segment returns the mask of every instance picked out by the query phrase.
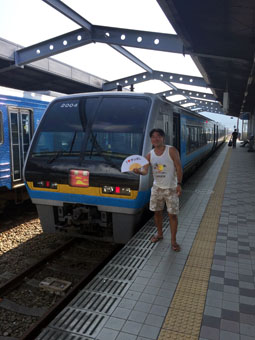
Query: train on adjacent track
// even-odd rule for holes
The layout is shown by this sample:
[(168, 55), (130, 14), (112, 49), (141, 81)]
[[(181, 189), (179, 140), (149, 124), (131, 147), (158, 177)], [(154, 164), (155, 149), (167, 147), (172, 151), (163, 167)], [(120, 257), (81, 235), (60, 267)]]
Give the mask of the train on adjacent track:
[(146, 155), (152, 148), (148, 132), (154, 128), (164, 129), (166, 136), (166, 144), (173, 145), (179, 150), (183, 169), (185, 175), (207, 157), (220, 145), (225, 141), (226, 129), (220, 124), (156, 95), (130, 92), (101, 92), (65, 96), (58, 98), (51, 102), (43, 117), (33, 138), (24, 167), (26, 186), (32, 201), (36, 206), (44, 231), (53, 232), (62, 230), (76, 232), (109, 239), (117, 243), (126, 243), (132, 236), (144, 211), (148, 206), (153, 175), (140, 176), (130, 172), (121, 172), (121, 164), (130, 155)]
[(23, 166), (32, 136), (48, 104), (54, 97), (2, 87), (0, 87), (0, 213), (3, 211), (8, 202), (12, 201), (18, 203), (22, 202), (29, 197), (25, 188), (23, 176)]

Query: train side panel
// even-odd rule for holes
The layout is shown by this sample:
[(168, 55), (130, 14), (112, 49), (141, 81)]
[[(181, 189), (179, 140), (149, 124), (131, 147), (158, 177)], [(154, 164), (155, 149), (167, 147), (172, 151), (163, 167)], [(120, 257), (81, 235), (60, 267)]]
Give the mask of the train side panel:
[(19, 203), (25, 199), (29, 198), (24, 185), (23, 170), (25, 159), (33, 133), (38, 125), (43, 114), (48, 104), (48, 102), (42, 100), (37, 99), (22, 97), (23, 92), (10, 89), (5, 89), (6, 92), (19, 95), (21, 96), (8, 95), (4, 94), (0, 95), (0, 114), (1, 124), (0, 157), (0, 213), (9, 201), (13, 201)]

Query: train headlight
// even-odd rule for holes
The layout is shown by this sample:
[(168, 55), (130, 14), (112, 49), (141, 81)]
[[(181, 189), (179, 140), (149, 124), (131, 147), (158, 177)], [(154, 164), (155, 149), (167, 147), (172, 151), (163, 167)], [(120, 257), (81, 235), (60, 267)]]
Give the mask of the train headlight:
[(53, 189), (57, 189), (58, 185), (56, 182), (46, 181), (34, 181), (33, 186), (35, 187), (42, 188)]
[(106, 194), (114, 194), (115, 188), (116, 187), (110, 186), (104, 186), (102, 190), (103, 193)]
[(126, 188), (117, 186), (103, 186), (102, 191), (103, 194), (107, 194), (120, 195), (130, 196), (131, 194), (131, 190), (130, 188)]

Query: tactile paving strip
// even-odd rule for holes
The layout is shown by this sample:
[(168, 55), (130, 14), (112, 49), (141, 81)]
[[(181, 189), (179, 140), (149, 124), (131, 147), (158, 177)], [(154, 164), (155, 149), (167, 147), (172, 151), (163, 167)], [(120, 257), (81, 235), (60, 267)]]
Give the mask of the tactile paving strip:
[(183, 271), (182, 276), (182, 277), (192, 279), (208, 281), (208, 280), (210, 276), (210, 269), (195, 267), (187, 265), (186, 265)]
[(214, 250), (218, 227), (228, 168), (229, 168), (231, 150), (228, 150), (226, 157), (213, 191), (210, 198), (189, 255), (184, 269), (175, 292), (170, 308), (158, 338), (158, 340), (198, 340), (200, 331), (210, 274), (210, 270), (213, 258)]
[(208, 286), (208, 282), (204, 281), (201, 281), (197, 279), (190, 279), (186, 277), (181, 276), (178, 287), (179, 291), (181, 294), (184, 292), (188, 294), (201, 294), (205, 295), (207, 291)]
[(197, 337), (195, 336), (184, 334), (183, 334), (179, 332), (175, 332), (168, 330), (163, 329), (161, 332), (159, 338), (158, 336), (158, 340), (197, 340)]
[(201, 294), (200, 295), (194, 294), (189, 294), (183, 293), (181, 299), (179, 295), (180, 294), (176, 294), (173, 299), (171, 304), (171, 308), (186, 311), (194, 312), (203, 313), (204, 307), (204, 300), (205, 296)]
[[(202, 313), (186, 311), (174, 309), (170, 308), (169, 313), (170, 317), (166, 319), (164, 325), (164, 329), (167, 329), (178, 332), (182, 329), (185, 334), (196, 336), (199, 336), (201, 319), (203, 314)], [(185, 328), (185, 333), (184, 331)]]
[(190, 255), (188, 258), (187, 263), (186, 261), (186, 266), (198, 267), (202, 267), (204, 269), (210, 269), (212, 264), (212, 259), (210, 258), (203, 258), (195, 256)]

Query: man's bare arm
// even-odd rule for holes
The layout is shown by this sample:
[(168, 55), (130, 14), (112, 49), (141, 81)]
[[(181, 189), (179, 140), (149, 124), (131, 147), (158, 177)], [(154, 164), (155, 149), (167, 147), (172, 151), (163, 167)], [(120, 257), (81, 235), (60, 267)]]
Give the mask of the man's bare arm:
[(178, 151), (175, 147), (171, 147), (169, 150), (169, 154), (171, 157), (174, 163), (176, 169), (177, 177), (177, 181), (178, 183), (182, 183), (183, 172), (181, 163), (180, 156)]

